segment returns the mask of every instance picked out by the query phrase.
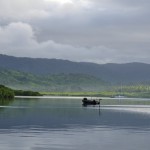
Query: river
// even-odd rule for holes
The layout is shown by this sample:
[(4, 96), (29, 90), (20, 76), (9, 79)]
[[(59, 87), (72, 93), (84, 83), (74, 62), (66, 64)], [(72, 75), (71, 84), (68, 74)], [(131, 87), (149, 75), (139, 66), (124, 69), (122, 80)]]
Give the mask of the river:
[(68, 97), (37, 97), (17, 97), (13, 100), (8, 102), (0, 101), (0, 150), (92, 150), (100, 150), (98, 149), (107, 150), (149, 150), (150, 144), (149, 140), (150, 138), (150, 99), (103, 99), (100, 106), (91, 106), (83, 107), (81, 101), (80, 97), (76, 98)]

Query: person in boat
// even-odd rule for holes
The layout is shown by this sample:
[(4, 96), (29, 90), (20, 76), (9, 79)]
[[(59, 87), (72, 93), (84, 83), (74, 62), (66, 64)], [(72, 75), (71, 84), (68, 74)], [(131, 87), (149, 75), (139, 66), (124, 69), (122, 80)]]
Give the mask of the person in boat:
[(99, 104), (101, 103), (95, 100), (88, 100), (87, 98), (83, 98), (82, 102), (85, 104), (93, 104), (94, 105)]

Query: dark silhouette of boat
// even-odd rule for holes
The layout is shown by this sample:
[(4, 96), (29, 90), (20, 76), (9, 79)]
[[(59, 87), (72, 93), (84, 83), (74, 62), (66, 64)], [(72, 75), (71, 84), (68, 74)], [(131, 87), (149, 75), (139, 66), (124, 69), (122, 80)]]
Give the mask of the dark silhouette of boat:
[(83, 98), (82, 103), (83, 101), (83, 105), (100, 105), (100, 100), (101, 100), (103, 99), (95, 100), (88, 100), (87, 98)]

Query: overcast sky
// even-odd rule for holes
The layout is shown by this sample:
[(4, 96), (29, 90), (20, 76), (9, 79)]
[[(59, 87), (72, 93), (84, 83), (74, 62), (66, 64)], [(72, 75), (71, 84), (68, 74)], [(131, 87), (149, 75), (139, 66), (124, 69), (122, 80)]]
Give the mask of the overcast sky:
[(50, 58), (67, 59), (73, 61), (84, 61), (100, 63), (115, 63), (138, 62), (150, 63), (150, 0), (0, 0), (0, 53), (15, 56), (41, 58)]

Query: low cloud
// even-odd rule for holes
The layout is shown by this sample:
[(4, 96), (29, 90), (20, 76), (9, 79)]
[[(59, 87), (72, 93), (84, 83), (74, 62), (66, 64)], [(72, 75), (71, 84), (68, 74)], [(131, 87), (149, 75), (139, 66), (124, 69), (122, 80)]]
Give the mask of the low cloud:
[(121, 51), (116, 49), (112, 49), (104, 46), (103, 45), (94, 47), (88, 47), (74, 46), (67, 44), (61, 44), (54, 41), (50, 40), (43, 42), (38, 42), (35, 36), (34, 31), (30, 25), (25, 23), (17, 22), (19, 23), (12, 23), (7, 26), (3, 27), (0, 27), (0, 37), (4, 37), (0, 39), (0, 42), (1, 48), (0, 52), (4, 54), (13, 55), (23, 57), (54, 58), (62, 59), (66, 59), (74, 61), (84, 61), (100, 63), (121, 62), (127, 62), (132, 59), (132, 61), (136, 61), (136, 59), (141, 59), (141, 61), (147, 59), (148, 50), (145, 54), (141, 55), (140, 51), (135, 54), (134, 52), (130, 51)]
[(149, 49), (150, 45), (149, 41), (150, 37), (150, 20), (149, 18), (150, 12), (149, 8), (150, 4), (149, 0), (135, 0), (131, 1), (127, 0), (126, 1), (114, 0), (70, 0), (19, 0), (1, 0), (0, 3), (0, 46), (1, 44), (0, 53), (17, 56), (53, 58), (66, 59), (74, 61), (87, 61), (101, 63), (115, 62), (118, 63), (138, 61), (143, 62), (150, 63), (148, 56), (150, 55)]

